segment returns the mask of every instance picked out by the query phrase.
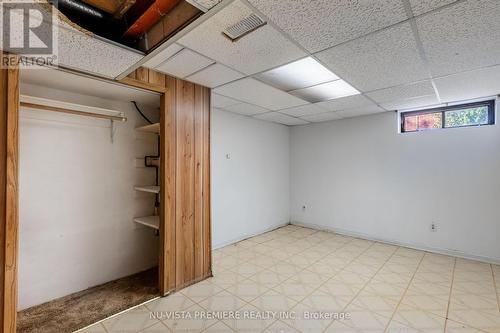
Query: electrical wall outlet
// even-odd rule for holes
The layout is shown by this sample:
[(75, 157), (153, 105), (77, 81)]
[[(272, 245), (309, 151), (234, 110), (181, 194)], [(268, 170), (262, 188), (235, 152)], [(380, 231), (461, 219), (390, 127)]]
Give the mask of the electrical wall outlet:
[(302, 211), (305, 211), (306, 209), (306, 205), (303, 205), (302, 207)]
[(437, 224), (435, 223), (431, 223), (430, 227), (430, 231), (433, 232), (437, 232)]

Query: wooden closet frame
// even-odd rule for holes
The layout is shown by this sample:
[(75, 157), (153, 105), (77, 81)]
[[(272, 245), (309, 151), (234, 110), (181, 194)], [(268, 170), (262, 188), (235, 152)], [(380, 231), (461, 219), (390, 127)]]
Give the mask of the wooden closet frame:
[[(210, 89), (143, 68), (139, 68), (119, 82), (127, 85), (160, 93), (160, 163), (161, 185), (160, 216), (159, 287), (160, 295), (165, 295), (211, 276), (210, 167)], [(18, 205), (19, 115), (19, 68), (0, 69), (0, 282), (0, 332), (11, 333), (16, 332), (17, 302), (17, 270), (19, 209)]]

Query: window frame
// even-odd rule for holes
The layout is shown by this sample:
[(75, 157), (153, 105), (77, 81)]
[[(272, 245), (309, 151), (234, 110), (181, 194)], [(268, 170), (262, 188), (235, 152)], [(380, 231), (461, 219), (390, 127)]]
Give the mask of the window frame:
[[(487, 100), (475, 102), (434, 108), (418, 110), (414, 111), (400, 112), (400, 129), (401, 133), (415, 133), (422, 132), (430, 130), (445, 129), (459, 128), (470, 127), (477, 127), (491, 125), (495, 125), (495, 113), (496, 99), (489, 99)], [(486, 124), (468, 125), (450, 127), (446, 127), (446, 112), (473, 108), (481, 106), (486, 106), (488, 109), (488, 121)], [(426, 129), (411, 131), (405, 131), (405, 118), (409, 116), (422, 115), (437, 113), (441, 112), (442, 116), (441, 127), (432, 129)]]

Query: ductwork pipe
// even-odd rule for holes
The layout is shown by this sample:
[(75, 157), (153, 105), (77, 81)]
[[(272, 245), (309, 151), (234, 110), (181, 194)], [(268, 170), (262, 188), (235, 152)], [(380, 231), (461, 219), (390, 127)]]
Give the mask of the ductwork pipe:
[(134, 23), (130, 26), (124, 34), (125, 37), (132, 38), (138, 38), (146, 32), (173, 8), (182, 0), (156, 0)]

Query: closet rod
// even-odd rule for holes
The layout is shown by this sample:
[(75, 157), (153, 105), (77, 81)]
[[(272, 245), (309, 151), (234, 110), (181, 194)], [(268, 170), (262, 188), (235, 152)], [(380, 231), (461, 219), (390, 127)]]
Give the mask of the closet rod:
[(94, 113), (82, 111), (74, 110), (63, 108), (44, 105), (26, 102), (19, 102), (22, 107), (34, 108), (43, 110), (50, 111), (65, 113), (76, 115), (92, 117), (110, 120), (116, 121), (120, 121), (124, 122), (127, 121), (127, 117), (116, 116), (101, 114)]

